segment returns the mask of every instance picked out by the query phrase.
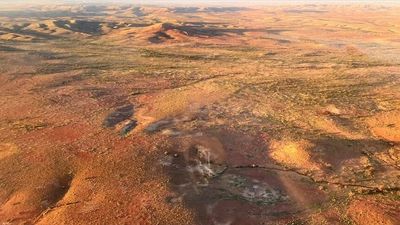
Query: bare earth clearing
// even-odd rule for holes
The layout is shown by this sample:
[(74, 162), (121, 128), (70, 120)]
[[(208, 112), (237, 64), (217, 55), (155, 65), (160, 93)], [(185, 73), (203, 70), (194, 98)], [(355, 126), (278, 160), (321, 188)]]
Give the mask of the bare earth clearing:
[(320, 6), (314, 5), (255, 8), (222, 7), (140, 7), (125, 5), (57, 5), (28, 8), (4, 7), (0, 12), (0, 224), (302, 224), (396, 225), (400, 222), (400, 8), (362, 5)]

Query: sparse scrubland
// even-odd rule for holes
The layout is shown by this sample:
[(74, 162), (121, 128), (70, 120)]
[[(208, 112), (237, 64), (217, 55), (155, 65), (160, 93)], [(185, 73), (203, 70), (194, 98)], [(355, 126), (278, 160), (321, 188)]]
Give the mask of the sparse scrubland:
[(319, 224), (396, 225), (400, 222), (400, 8), (374, 5), (317, 5), (273, 6), (261, 8), (227, 7), (169, 7), (114, 5), (56, 5), (25, 9), (8, 7), (0, 11), (0, 224), (287, 224)]

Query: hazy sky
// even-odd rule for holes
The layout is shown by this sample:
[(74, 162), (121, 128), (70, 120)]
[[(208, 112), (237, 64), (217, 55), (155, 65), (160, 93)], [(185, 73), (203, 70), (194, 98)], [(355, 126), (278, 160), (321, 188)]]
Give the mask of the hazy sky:
[(342, 4), (357, 3), (380, 4), (400, 4), (400, 0), (0, 0), (0, 4), (21, 3), (37, 4), (44, 3), (48, 4), (55, 3), (121, 3), (144, 4), (150, 4), (173, 5), (196, 5), (200, 4), (221, 5), (251, 5), (274, 4), (292, 4), (298, 3), (305, 4), (303, 3), (322, 4)]

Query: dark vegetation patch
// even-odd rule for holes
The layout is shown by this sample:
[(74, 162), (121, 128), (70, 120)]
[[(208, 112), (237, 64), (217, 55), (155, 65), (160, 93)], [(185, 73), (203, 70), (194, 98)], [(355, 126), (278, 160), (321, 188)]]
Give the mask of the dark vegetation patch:
[(218, 58), (218, 56), (214, 56), (195, 54), (190, 54), (186, 53), (184, 54), (180, 53), (176, 53), (166, 52), (154, 50), (147, 49), (143, 49), (142, 51), (141, 49), (141, 56), (147, 57), (158, 58), (174, 58), (188, 60), (217, 60)]
[(92, 70), (90, 69), (99, 70), (106, 70), (112, 68), (112, 67), (113, 66), (108, 63), (99, 63), (95, 64), (85, 63), (62, 63), (58, 64), (46, 64), (42, 65), (37, 69), (35, 74), (42, 75), (59, 73), (77, 70)]
[(81, 81), (85, 78), (84, 77), (80, 75), (76, 75), (74, 76), (73, 76), (66, 78), (63, 77), (55, 80), (47, 85), (46, 84), (46, 88), (56, 88), (65, 86), (70, 85), (75, 82), (80, 81)]
[(7, 46), (0, 45), (0, 51), (7, 52), (16, 52), (25, 51), (23, 50), (18, 48)]
[(263, 37), (263, 39), (268, 40), (270, 40), (278, 42), (280, 44), (290, 44), (291, 42), (290, 40), (275, 38)]
[(17, 121), (12, 123), (12, 128), (15, 129), (21, 129), (27, 132), (43, 129), (51, 125), (43, 122), (37, 122), (21, 121)]
[(201, 27), (222, 27), (220, 26), (224, 27), (228, 26), (228, 24), (219, 22), (203, 22), (192, 21), (188, 22), (182, 22), (182, 24), (186, 26)]
[(274, 96), (299, 107), (309, 107), (317, 105), (333, 104), (345, 107), (346, 108), (350, 105), (356, 105), (362, 109), (371, 110), (375, 109), (375, 105), (370, 97), (365, 95), (371, 88), (383, 85), (391, 80), (384, 80), (364, 82), (360, 83), (355, 80), (351, 83), (333, 86), (332, 84), (325, 82), (321, 82), (318, 80), (314, 80), (291, 78), (287, 78), (259, 84), (253, 84), (252, 87), (247, 87), (259, 93), (275, 93)]
[(42, 59), (47, 60), (51, 60), (66, 59), (71, 57), (71, 56), (63, 54), (47, 51), (29, 51), (28, 55), (37, 56), (41, 58)]
[(80, 91), (85, 92), (89, 92), (91, 97), (96, 99), (101, 97), (106, 96), (111, 94), (111, 91), (105, 88), (90, 87), (88, 88), (84, 88), (80, 89)]

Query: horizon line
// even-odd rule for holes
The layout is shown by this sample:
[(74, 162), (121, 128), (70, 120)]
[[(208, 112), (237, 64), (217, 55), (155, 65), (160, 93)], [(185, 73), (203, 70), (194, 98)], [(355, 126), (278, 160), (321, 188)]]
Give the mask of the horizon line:
[(400, 5), (400, 1), (392, 0), (382, 0), (378, 1), (370, 0), (327, 0), (323, 1), (319, 0), (282, 0), (278, 1), (268, 0), (255, 0), (251, 1), (233, 0), (208, 0), (204, 1), (200, 0), (193, 0), (189, 3), (184, 0), (144, 0), (113, 0), (115, 1), (107, 0), (43, 0), (15, 0), (9, 1), (0, 1), (0, 5), (12, 5), (16, 6), (22, 4), (26, 6), (31, 5), (41, 5), (45, 4), (58, 5), (98, 5), (130, 5), (153, 6), (172, 6), (170, 7), (179, 6), (183, 7), (208, 6), (219, 6), (223, 7), (230, 6), (265, 6), (272, 5), (276, 6), (283, 5), (306, 5), (310, 4), (315, 5), (381, 5), (383, 6), (388, 5)]

